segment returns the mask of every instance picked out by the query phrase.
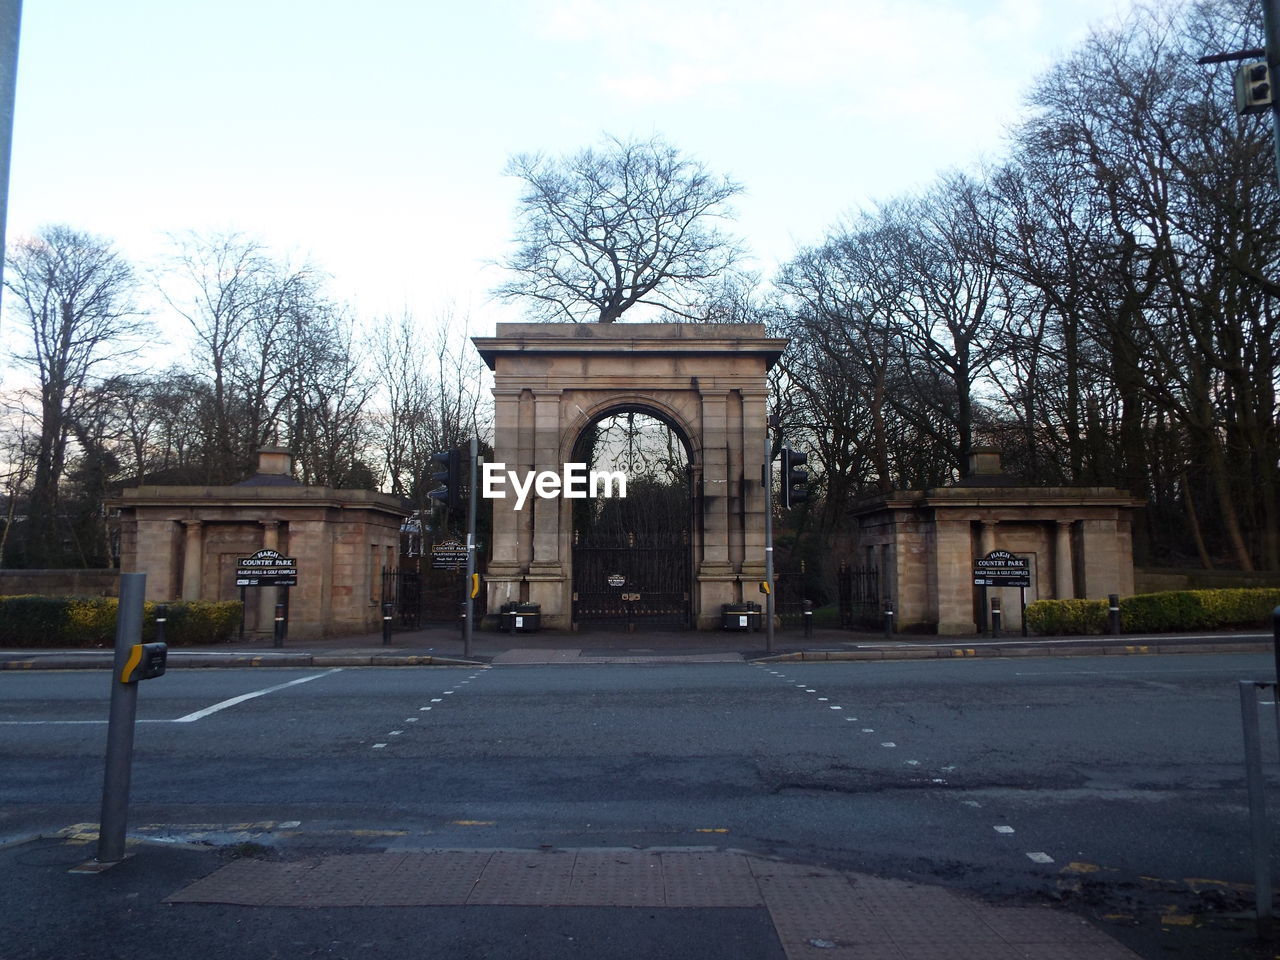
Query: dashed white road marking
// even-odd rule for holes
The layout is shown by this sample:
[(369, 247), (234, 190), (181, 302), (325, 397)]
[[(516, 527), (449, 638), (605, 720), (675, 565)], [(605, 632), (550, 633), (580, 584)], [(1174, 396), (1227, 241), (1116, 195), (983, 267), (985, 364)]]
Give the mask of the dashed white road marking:
[(1029, 852), (1025, 855), (1034, 862), (1043, 864), (1054, 863), (1054, 859), (1044, 852)]
[(372, 745), (372, 749), (383, 749), (388, 745), (385, 743), (375, 743)]
[(896, 748), (896, 742), (884, 742), (880, 745), (885, 748)]
[(992, 828), (998, 833), (1008, 835), (1015, 833), (1015, 829), (1011, 826), (1007, 825), (996, 825)]

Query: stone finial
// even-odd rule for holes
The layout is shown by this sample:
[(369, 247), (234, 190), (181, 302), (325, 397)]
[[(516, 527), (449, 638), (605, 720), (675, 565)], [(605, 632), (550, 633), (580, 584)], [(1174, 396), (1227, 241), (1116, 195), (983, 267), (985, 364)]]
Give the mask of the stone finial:
[(292, 453), (285, 447), (264, 447), (259, 450), (257, 473), (263, 475), (277, 475), (292, 476)]
[(970, 449), (967, 455), (968, 473), (970, 477), (981, 476), (993, 476), (1003, 474), (1000, 450), (994, 447), (975, 447)]

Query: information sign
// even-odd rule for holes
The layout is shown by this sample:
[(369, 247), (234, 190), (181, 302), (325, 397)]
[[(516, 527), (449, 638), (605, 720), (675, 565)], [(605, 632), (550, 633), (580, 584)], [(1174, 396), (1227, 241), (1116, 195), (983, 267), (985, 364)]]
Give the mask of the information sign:
[(1030, 587), (1030, 560), (1025, 557), (1018, 557), (1007, 551), (996, 550), (974, 561), (973, 577), (975, 585), (991, 587)]
[(271, 549), (262, 549), (250, 557), (237, 559), (236, 585), (241, 587), (276, 586), (295, 586), (297, 582), (297, 558), (286, 557)]
[(465, 568), (467, 561), (467, 551), (465, 545), (456, 540), (448, 540), (433, 545), (431, 549), (432, 569), (439, 570), (459, 570)]

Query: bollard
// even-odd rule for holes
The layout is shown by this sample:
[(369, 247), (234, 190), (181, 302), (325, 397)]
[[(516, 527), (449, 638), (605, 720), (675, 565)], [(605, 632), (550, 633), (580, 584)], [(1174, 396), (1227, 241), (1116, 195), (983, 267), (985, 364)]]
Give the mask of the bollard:
[(894, 631), (894, 605), (892, 599), (885, 599), (884, 604), (884, 636), (887, 638), (892, 638)]
[(1001, 599), (998, 597), (992, 597), (990, 601), (991, 612), (990, 619), (990, 635), (993, 639), (1000, 636), (1001, 624)]
[[(1276, 683), (1280, 686), (1280, 605), (1273, 609), (1273, 648), (1276, 671)], [(1276, 708), (1280, 712), (1280, 705)], [(1280, 702), (1280, 696), (1276, 699)]]
[(1120, 627), (1120, 615), (1119, 594), (1108, 594), (1109, 609), (1108, 630), (1109, 634), (1118, 636), (1121, 632)]
[(275, 613), (273, 643), (275, 648), (283, 647), (284, 637), (285, 620), (284, 613), (284, 603), (278, 601), (275, 606)]
[(382, 639), (385, 646), (390, 644), (392, 629), (392, 615), (393, 605), (389, 602), (384, 602), (383, 609)]
[(168, 607), (166, 604), (160, 604), (156, 606), (155, 617), (155, 632), (154, 641), (162, 643), (166, 642), (166, 630)]
[(803, 615), (804, 637), (810, 640), (813, 636), (813, 605), (811, 600), (805, 599), (803, 602)]

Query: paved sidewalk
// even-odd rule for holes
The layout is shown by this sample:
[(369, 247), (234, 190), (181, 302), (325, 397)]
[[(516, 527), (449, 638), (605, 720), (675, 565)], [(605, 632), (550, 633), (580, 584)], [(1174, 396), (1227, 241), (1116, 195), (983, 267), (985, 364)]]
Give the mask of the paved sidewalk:
[(1073, 913), (1047, 906), (997, 906), (945, 889), (725, 851), (605, 849), (583, 850), (423, 850), (311, 856), (300, 859), (226, 859), (225, 852), (131, 843), (132, 857), (104, 872), (76, 877), (75, 866), (93, 855), (91, 843), (37, 841), (0, 850), (0, 870), (15, 883), (0, 910), (15, 934), (6, 938), (5, 956), (24, 960), (171, 957), (178, 943), (201, 944), (200, 956), (482, 957), (688, 958), (882, 960), (1138, 960), (1139, 956)]
[[(386, 645), (379, 634), (303, 641), (287, 640), (280, 649), (268, 639), (254, 639), (214, 646), (169, 648), (169, 667), (221, 667), (442, 666), (479, 663), (587, 663), (722, 662), (738, 660), (895, 660), (970, 657), (1137, 655), (1184, 653), (1264, 653), (1274, 650), (1271, 634), (1259, 632), (1063, 638), (897, 636), (888, 640), (881, 635), (823, 628), (807, 639), (797, 631), (778, 631), (772, 651), (767, 649), (764, 633), (674, 631), (629, 633), (604, 631), (576, 632), (552, 631), (518, 634), (478, 631), (467, 651), (456, 626), (439, 626), (411, 632), (395, 633)], [(0, 649), (0, 670), (97, 669), (110, 665), (112, 650), (15, 649)]]

